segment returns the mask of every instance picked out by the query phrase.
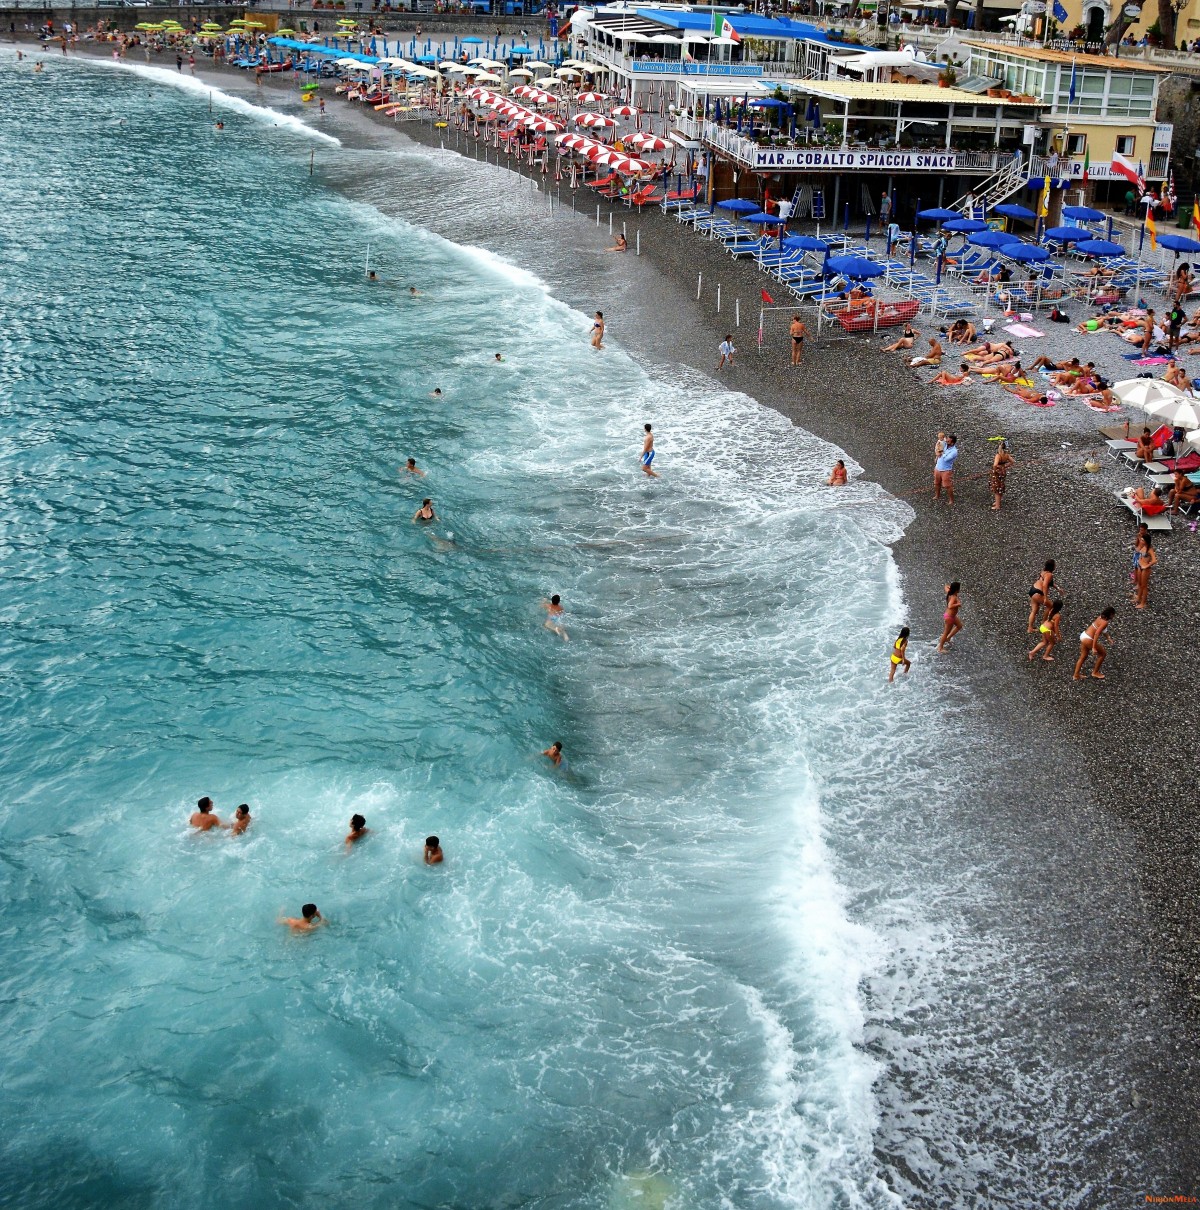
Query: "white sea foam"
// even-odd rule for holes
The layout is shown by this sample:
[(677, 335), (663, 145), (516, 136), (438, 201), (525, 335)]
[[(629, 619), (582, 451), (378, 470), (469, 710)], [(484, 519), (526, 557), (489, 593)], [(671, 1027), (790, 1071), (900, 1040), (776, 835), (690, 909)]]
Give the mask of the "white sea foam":
[(298, 117), (281, 112), (268, 106), (256, 104), (226, 92), (205, 81), (177, 71), (108, 58), (86, 59), (87, 64), (101, 65), (126, 71), (152, 81), (198, 96), (211, 97), (215, 105), (252, 117), (257, 121), (278, 128), (283, 128), (320, 142), (341, 147), (341, 140), (313, 127)]

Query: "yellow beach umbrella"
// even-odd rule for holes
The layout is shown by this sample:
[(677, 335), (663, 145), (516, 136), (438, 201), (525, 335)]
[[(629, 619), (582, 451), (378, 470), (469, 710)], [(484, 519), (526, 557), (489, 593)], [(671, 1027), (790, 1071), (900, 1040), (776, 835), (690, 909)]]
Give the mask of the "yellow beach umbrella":
[(275, 30), (276, 36), (290, 36), (294, 35), (296, 31), (293, 29), (285, 28)]
[(355, 19), (344, 18), (346, 19), (340, 19), (337, 23), (339, 26), (356, 28), (358, 23)]

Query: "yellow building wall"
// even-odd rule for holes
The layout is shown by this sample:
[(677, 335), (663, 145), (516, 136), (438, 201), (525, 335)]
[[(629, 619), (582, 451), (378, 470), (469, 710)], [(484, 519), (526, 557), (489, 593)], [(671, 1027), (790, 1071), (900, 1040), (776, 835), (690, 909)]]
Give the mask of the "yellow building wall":
[[(1177, 16), (1175, 46), (1185, 40), (1189, 45), (1200, 36), (1200, 0), (1189, 0), (1186, 6)], [(1087, 26), (1086, 11), (1096, 6), (1093, 0), (1061, 0), (1068, 13), (1067, 21), (1059, 23), (1060, 36), (1065, 36), (1077, 25)], [(1158, 20), (1158, 0), (1144, 0), (1141, 17), (1125, 28), (1125, 34), (1137, 40)], [(1117, 0), (1109, 0), (1103, 6), (1106, 16), (1106, 25), (1111, 24), (1122, 6)]]
[[(1086, 134), (1086, 152), (1092, 166), (1103, 166), (1111, 163), (1112, 155), (1116, 148), (1116, 139), (1121, 136), (1134, 136), (1134, 150), (1126, 156), (1136, 164), (1140, 159), (1148, 168), (1151, 157), (1155, 125), (1130, 123), (1112, 124), (1091, 124), (1073, 116), (1069, 120), (1055, 123), (1056, 148), (1061, 156), (1066, 153), (1062, 143), (1062, 126), (1067, 126), (1072, 135)], [(1083, 160), (1082, 154), (1071, 158)]]

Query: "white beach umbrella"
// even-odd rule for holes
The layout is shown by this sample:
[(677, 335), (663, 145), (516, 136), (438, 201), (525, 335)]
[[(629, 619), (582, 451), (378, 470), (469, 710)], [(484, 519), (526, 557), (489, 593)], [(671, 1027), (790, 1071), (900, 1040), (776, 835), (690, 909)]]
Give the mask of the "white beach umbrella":
[(476, 76), (476, 83), (491, 84), (502, 84), (503, 82), (499, 76), (493, 74), (485, 73)]
[(1177, 400), (1167, 400), (1147, 406), (1145, 410), (1149, 416), (1159, 420), (1166, 424), (1187, 429), (1200, 427), (1200, 402), (1185, 396)]
[(517, 68), (509, 72), (510, 77), (519, 77), (532, 79), (534, 74), (533, 72), (526, 68)]
[(547, 71), (551, 70), (553, 65), (547, 62), (539, 60), (530, 60), (525, 63), (526, 68), (538, 69)]
[(1183, 400), (1188, 398), (1181, 390), (1160, 379), (1138, 379), (1120, 381), (1112, 386), (1113, 394), (1125, 405), (1146, 410), (1156, 403)]
[(502, 61), (483, 58), (472, 60), (475, 65), (489, 69), (500, 69), (505, 67), (505, 63)]
[(563, 87), (564, 81), (551, 77), (546, 77), (535, 81), (536, 86), (543, 89)]
[(564, 67), (556, 70), (555, 75), (565, 80), (579, 78), (581, 73), (577, 70), (573, 68), (568, 68)]

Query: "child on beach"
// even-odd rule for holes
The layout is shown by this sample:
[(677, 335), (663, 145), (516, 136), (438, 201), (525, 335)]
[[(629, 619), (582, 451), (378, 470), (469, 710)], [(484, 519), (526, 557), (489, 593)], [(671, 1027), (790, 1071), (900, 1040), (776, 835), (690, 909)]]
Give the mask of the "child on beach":
[(937, 648), (939, 652), (944, 651), (955, 635), (963, 629), (963, 624), (959, 618), (959, 611), (961, 607), (961, 588), (959, 582), (955, 581), (945, 585), (946, 601), (946, 607), (943, 615), (944, 629)]
[(719, 372), (727, 363), (731, 368), (734, 364), (734, 358), (736, 350), (733, 344), (731, 335), (727, 334), (724, 341), (719, 345), (719, 361), (716, 368)]
[(890, 666), (888, 678), (889, 683), (893, 682), (897, 667), (902, 665), (906, 674), (910, 671), (911, 663), (906, 656), (906, 650), (910, 632), (910, 628), (906, 626), (900, 629), (899, 635), (894, 643), (890, 656)]
[(1108, 605), (1080, 636), (1080, 651), (1073, 675), (1073, 681), (1083, 680), (1082, 671), (1089, 656), (1095, 656), (1091, 677), (1095, 679), (1106, 679), (1101, 669), (1109, 650), (1100, 641), (1101, 637), (1108, 628), (1116, 612), (1115, 607)]
[(1028, 654), (1027, 659), (1032, 661), (1040, 650), (1042, 654), (1042, 661), (1053, 662), (1052, 651), (1060, 640), (1061, 615), (1064, 603), (1060, 600), (1055, 600), (1051, 605), (1047, 618), (1039, 627), (1041, 638), (1037, 645)]

